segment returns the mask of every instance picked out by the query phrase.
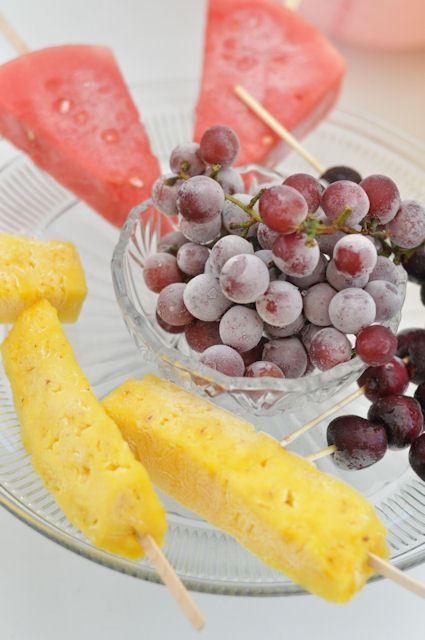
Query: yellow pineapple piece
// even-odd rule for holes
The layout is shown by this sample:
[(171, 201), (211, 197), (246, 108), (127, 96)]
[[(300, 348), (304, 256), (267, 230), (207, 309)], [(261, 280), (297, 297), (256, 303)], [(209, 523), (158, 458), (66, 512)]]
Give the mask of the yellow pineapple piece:
[(46, 301), (41, 301), (22, 313), (2, 344), (3, 365), (11, 384), (16, 409), (21, 425), (24, 445), (32, 457), (33, 466), (72, 524), (77, 527), (96, 545), (109, 551), (131, 558), (140, 557), (143, 553), (137, 534), (150, 533), (161, 545), (166, 527), (165, 514), (146, 471), (140, 462), (136, 460), (117, 427), (96, 398), (88, 382), (75, 359), (72, 349), (64, 334), (55, 309)]
[(256, 431), (251, 425), (216, 406), (181, 389), (173, 384), (149, 375), (141, 381), (127, 381), (104, 400), (104, 408), (118, 426), (134, 453), (145, 465), (154, 482), (168, 494), (218, 527), (228, 532), (267, 564), (279, 570), (308, 590), (330, 601), (345, 602), (362, 587), (373, 571), (368, 564), (369, 551), (386, 559), (388, 553), (385, 528), (366, 499), (352, 488), (336, 478), (321, 472), (312, 464), (284, 449), (270, 436)]
[(28, 237), (16, 236), (0, 233), (0, 323), (13, 323), (21, 312), (39, 300), (46, 299), (58, 310), (60, 320), (64, 322), (76, 322), (87, 293), (85, 278), (78, 254), (72, 243), (59, 241), (44, 241)]

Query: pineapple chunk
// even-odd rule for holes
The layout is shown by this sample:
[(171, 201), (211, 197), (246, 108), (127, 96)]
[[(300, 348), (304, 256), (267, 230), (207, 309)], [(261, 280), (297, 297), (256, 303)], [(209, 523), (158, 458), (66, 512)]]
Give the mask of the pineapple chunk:
[(153, 480), (160, 488), (187, 507), (230, 534), (269, 565), (281, 571), (294, 581), (313, 593), (333, 602), (345, 602), (362, 587), (373, 571), (368, 564), (368, 553), (372, 552), (384, 558), (388, 556), (386, 530), (365, 498), (345, 483), (316, 469), (314, 465), (287, 451), (268, 435), (258, 432), (249, 424), (216, 406), (181, 389), (173, 384), (149, 375), (141, 381), (128, 381), (103, 400), (106, 411), (116, 423), (135, 454), (145, 465)]
[(166, 527), (165, 514), (145, 469), (134, 457), (118, 428), (97, 400), (88, 382), (75, 359), (72, 349), (64, 334), (55, 309), (46, 301), (41, 301), (22, 313), (2, 345), (4, 367), (11, 383), (16, 410), (21, 423), (23, 442), (32, 457), (33, 466), (72, 524), (77, 527), (96, 545), (106, 550), (131, 558), (140, 557), (143, 553), (137, 534), (150, 533), (161, 545)]
[(37, 239), (0, 233), (0, 323), (13, 323), (22, 311), (41, 299), (47, 299), (58, 311), (60, 320), (64, 322), (75, 322), (79, 315), (87, 290), (84, 274), (77, 251), (71, 243), (59, 241), (42, 241)]

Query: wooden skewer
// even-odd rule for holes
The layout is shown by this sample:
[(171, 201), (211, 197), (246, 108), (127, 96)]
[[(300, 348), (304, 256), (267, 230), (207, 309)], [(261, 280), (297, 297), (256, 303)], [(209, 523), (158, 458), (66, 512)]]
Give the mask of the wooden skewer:
[(299, 437), (331, 415), (351, 402), (358, 397), (364, 394), (365, 387), (361, 387), (344, 398), (298, 429), (281, 440), (282, 446), (286, 446), (291, 443)]
[(0, 12), (0, 31), (13, 48), (16, 50), (18, 54), (23, 54), (28, 52), (29, 48), (8, 20)]
[(368, 553), (369, 563), (375, 572), (398, 584), (398, 585), (419, 596), (425, 599), (425, 584), (410, 576), (392, 565), (387, 561), (372, 553)]
[(330, 455), (336, 451), (337, 451), (337, 449), (336, 445), (329, 445), (329, 446), (313, 453), (305, 456), (305, 459), (311, 462), (312, 462), (328, 455)]
[(244, 88), (240, 84), (234, 87), (235, 94), (264, 122), (282, 139), (286, 142), (302, 157), (321, 175), (325, 172), (325, 169), (313, 155), (305, 149), (291, 133), (273, 116)]
[(295, 11), (298, 9), (302, 2), (302, 0), (286, 0), (284, 4), (285, 4), (285, 7), (294, 11)]
[(192, 625), (197, 630), (201, 630), (205, 623), (203, 615), (191, 597), (188, 591), (163, 553), (151, 535), (145, 534), (138, 537), (145, 552), (151, 563), (165, 584)]

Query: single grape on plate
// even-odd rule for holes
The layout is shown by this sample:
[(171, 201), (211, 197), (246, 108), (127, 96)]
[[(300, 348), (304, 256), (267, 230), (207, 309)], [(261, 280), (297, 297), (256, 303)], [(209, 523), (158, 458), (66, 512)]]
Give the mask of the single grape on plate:
[(388, 448), (388, 442), (385, 428), (380, 424), (376, 424), (365, 419), (354, 415), (347, 415), (336, 418), (329, 423), (327, 431), (327, 439), (328, 445), (336, 445), (337, 451), (332, 454), (335, 464), (339, 467), (346, 470), (358, 470), (366, 468), (374, 464), (383, 458)]

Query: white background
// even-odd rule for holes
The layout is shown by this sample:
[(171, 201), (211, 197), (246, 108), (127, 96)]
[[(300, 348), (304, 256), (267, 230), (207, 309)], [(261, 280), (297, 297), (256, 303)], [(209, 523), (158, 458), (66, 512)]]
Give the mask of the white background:
[[(178, 611), (174, 603), (162, 587), (145, 583), (110, 571), (68, 552), (29, 529), (2, 509), (0, 515), (0, 640), (94, 640), (192, 638), (196, 637)], [(0, 9), (13, 23), (31, 49), (64, 42), (104, 43), (113, 47), (129, 82), (159, 79), (196, 77), (200, 70), (204, 3), (198, 0), (0, 0)], [(425, 603), (394, 585), (383, 582), (368, 587), (349, 604), (340, 607), (326, 604), (313, 597), (259, 599), (194, 595), (207, 617), (207, 626), (202, 635), (205, 640), (239, 638), (244, 640), (289, 638), (296, 640), (311, 637), (319, 639), (383, 638), (390, 640), (423, 638)], [(405, 129), (425, 143), (425, 52), (407, 53), (369, 52), (341, 47), (348, 63), (348, 75), (340, 103), (363, 112), (369, 112)], [(0, 40), (0, 63), (12, 57), (14, 51)], [(425, 566), (411, 571), (413, 575), (425, 581)]]

